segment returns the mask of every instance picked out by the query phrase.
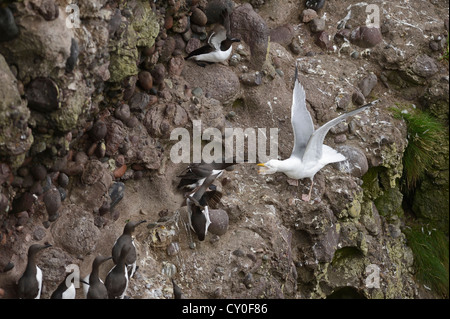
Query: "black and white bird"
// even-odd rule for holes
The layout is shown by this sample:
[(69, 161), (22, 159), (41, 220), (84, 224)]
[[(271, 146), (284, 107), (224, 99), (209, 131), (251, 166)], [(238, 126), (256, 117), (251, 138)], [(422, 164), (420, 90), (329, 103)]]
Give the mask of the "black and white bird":
[(296, 66), (295, 73), (295, 81), (293, 93), (293, 99), (291, 111), (291, 122), (294, 134), (294, 143), (291, 155), (287, 160), (280, 160), (272, 159), (265, 163), (257, 164), (261, 167), (259, 174), (272, 174), (276, 172), (282, 172), (290, 178), (296, 180), (306, 178), (311, 179), (311, 186), (308, 195), (302, 194), (302, 200), (306, 201), (310, 201), (313, 184), (313, 179), (316, 173), (326, 165), (330, 163), (338, 162), (346, 160), (345, 156), (328, 146), (323, 144), (325, 136), (331, 128), (349, 117), (357, 114), (366, 110), (379, 101), (377, 100), (367, 104), (357, 109), (341, 115), (324, 124), (315, 131), (312, 118), (306, 106), (305, 92), (298, 80), (298, 71)]
[(236, 38), (229, 37), (227, 29), (223, 25), (217, 24), (209, 36), (207, 44), (189, 53), (185, 58), (186, 60), (190, 59), (195, 61), (201, 66), (205, 66), (205, 64), (201, 62), (212, 63), (217, 63), (226, 61), (230, 57), (232, 50), (232, 44), (235, 42), (240, 42), (240, 40)]
[(76, 279), (73, 273), (73, 272), (68, 272), (70, 273), (67, 273), (63, 281), (59, 284), (57, 288), (52, 294), (50, 298), (53, 299), (75, 299), (76, 295), (76, 289), (73, 280), (77, 280)]
[(108, 260), (110, 260), (112, 257), (97, 256), (94, 260), (92, 264), (92, 268), (91, 273), (84, 278), (82, 282), (83, 284), (83, 289), (84, 295), (86, 299), (108, 299), (108, 292), (104, 283), (99, 276), (99, 269), (102, 264)]
[(114, 263), (117, 264), (119, 260), (121, 253), (123, 247), (129, 247), (129, 252), (126, 257), (125, 264), (127, 265), (127, 269), (129, 273), (129, 278), (133, 277), (136, 270), (136, 264), (137, 256), (136, 249), (132, 235), (136, 227), (141, 224), (146, 222), (146, 220), (139, 221), (129, 221), (125, 226), (122, 234), (115, 242), (112, 249), (112, 258)]
[(42, 288), (42, 281), (43, 277), (42, 270), (37, 266), (36, 261), (37, 254), (42, 250), (52, 246), (49, 244), (34, 244), (29, 247), (28, 252), (28, 258), (27, 265), (25, 271), (21, 277), (18, 281), (18, 294), (20, 299), (40, 299)]
[(124, 245), (121, 250), (120, 255), (116, 263), (107, 275), (105, 279), (105, 284), (108, 294), (108, 299), (124, 299), (126, 291), (128, 286), (129, 280), (126, 262), (127, 256), (131, 249), (130, 245)]
[(207, 234), (208, 229), (211, 222), (209, 214), (209, 197), (211, 192), (207, 192), (207, 190), (214, 180), (218, 177), (220, 173), (213, 173), (208, 176), (197, 190), (191, 194), (188, 195), (186, 199), (187, 208), (188, 212), (189, 224), (191, 228), (196, 234), (199, 240), (202, 241), (204, 240)]
[(181, 179), (177, 187), (179, 189), (185, 188), (186, 189), (193, 190), (202, 185), (207, 177), (213, 174), (218, 174), (217, 178), (222, 175), (225, 170), (231, 170), (236, 163), (235, 158), (234, 160), (227, 162), (223, 158), (221, 162), (216, 162), (206, 163), (203, 161), (199, 163), (192, 163), (184, 170), (182, 174), (177, 176)]

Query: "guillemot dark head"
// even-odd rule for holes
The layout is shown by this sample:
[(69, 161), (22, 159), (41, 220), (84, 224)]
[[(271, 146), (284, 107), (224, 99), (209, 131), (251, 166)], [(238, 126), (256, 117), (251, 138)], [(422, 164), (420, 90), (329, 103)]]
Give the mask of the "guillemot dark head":
[(28, 258), (27, 265), (25, 271), (21, 277), (18, 282), (18, 290), (19, 298), (24, 299), (39, 299), (41, 294), (42, 286), (42, 272), (40, 268), (36, 265), (36, 257), (39, 252), (44, 249), (53, 246), (47, 243), (43, 245), (41, 244), (34, 244), (29, 247), (28, 252)]

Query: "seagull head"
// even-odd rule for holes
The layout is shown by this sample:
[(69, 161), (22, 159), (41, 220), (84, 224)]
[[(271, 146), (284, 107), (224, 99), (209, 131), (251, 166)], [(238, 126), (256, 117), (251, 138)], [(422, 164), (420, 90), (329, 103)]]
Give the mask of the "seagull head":
[(280, 161), (273, 159), (265, 163), (261, 163), (257, 164), (260, 168), (259, 167), (258, 173), (263, 175), (272, 174), (276, 173), (278, 170)]

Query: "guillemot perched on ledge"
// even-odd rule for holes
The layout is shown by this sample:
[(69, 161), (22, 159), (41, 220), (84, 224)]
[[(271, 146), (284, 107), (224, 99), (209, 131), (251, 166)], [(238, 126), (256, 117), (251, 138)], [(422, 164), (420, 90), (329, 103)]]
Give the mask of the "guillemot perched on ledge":
[(52, 246), (49, 244), (34, 244), (29, 247), (28, 252), (28, 259), (26, 269), (22, 276), (18, 282), (18, 294), (20, 299), (40, 299), (42, 288), (42, 281), (43, 277), (41, 269), (36, 265), (36, 257), (38, 253), (42, 250)]
[(198, 62), (217, 63), (226, 61), (230, 57), (232, 50), (232, 44), (235, 42), (240, 42), (240, 40), (236, 38), (232, 38), (228, 37), (226, 28), (221, 25), (217, 25), (211, 33), (208, 39), (208, 44), (205, 45), (189, 53), (185, 60), (191, 59), (196, 61), (201, 67), (206, 65)]

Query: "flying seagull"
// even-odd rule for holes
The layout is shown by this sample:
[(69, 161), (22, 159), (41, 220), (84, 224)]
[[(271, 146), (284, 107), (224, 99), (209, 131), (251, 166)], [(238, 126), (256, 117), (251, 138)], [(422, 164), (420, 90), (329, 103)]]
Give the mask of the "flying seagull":
[(294, 146), (290, 157), (285, 160), (278, 160), (272, 159), (265, 163), (256, 164), (262, 168), (257, 173), (264, 174), (272, 174), (276, 172), (282, 172), (290, 178), (296, 180), (306, 178), (311, 179), (311, 186), (308, 195), (302, 194), (302, 200), (306, 201), (310, 201), (313, 184), (313, 179), (316, 173), (326, 165), (330, 163), (339, 162), (345, 160), (345, 156), (328, 146), (323, 144), (325, 136), (331, 128), (349, 117), (357, 114), (367, 109), (379, 101), (378, 99), (357, 109), (341, 115), (329, 121), (315, 131), (312, 118), (306, 106), (305, 92), (298, 80), (298, 71), (296, 65), (295, 74), (295, 81), (293, 93), (293, 99), (291, 111), (291, 122), (294, 134)]

